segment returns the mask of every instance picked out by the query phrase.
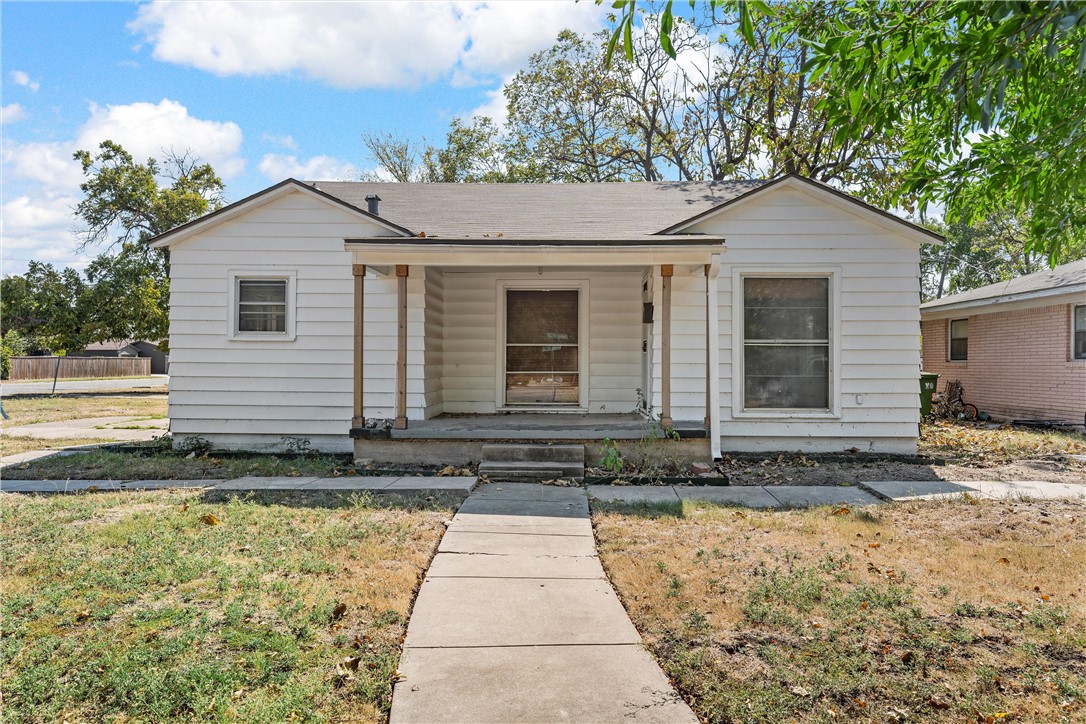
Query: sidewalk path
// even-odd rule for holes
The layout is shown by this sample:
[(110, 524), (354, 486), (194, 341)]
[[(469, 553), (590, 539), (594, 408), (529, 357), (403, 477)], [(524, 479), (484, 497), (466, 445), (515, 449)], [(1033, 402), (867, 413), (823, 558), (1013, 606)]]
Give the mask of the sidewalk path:
[[(56, 392), (85, 391), (134, 391), (167, 386), (169, 379), (169, 375), (155, 375), (150, 377), (86, 380), (58, 380), (56, 387)], [(43, 381), (12, 382), (4, 381), (1, 388), (3, 396), (22, 394), (49, 394), (53, 387), (53, 380)]]
[(87, 438), (85, 439), (109, 438), (121, 441), (148, 441), (168, 431), (169, 421), (164, 418), (149, 418), (145, 416), (110, 416), (38, 423), (3, 428), (3, 434), (10, 437), (25, 437), (41, 439)]
[(394, 687), (391, 724), (451, 722), (697, 722), (696, 718), (649, 655), (605, 575), (597, 555), (584, 489), (506, 483), (483, 485), (464, 502), (444, 536), (414, 604), (400, 666), (402, 678)]

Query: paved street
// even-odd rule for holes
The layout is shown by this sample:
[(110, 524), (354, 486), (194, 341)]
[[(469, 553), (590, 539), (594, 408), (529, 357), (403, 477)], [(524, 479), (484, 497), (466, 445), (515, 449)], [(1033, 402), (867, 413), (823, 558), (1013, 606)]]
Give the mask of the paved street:
[[(166, 386), (170, 378), (166, 375), (155, 375), (150, 377), (121, 379), (83, 380), (58, 380), (56, 388), (56, 392), (89, 391), (133, 391)], [(47, 381), (19, 382), (4, 381), (0, 387), (0, 394), (7, 396), (19, 394), (48, 394), (52, 391), (53, 385), (52, 379)]]

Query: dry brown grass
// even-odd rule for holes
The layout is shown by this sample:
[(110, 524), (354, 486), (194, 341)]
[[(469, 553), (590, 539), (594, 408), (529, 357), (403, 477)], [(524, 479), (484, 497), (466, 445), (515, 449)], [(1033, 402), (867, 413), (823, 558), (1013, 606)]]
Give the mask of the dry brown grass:
[(39, 395), (22, 395), (4, 398), (4, 409), (10, 418), (2, 423), (7, 427), (90, 418), (120, 416), (147, 417), (164, 417), (167, 413), (167, 401), (165, 388), (144, 392), (134, 392), (128, 391), (111, 394), (80, 392), (59, 393), (55, 396)]
[(963, 502), (896, 504), (871, 510), (758, 512), (688, 504), (682, 509), (633, 510), (601, 505), (594, 515), (600, 552), (612, 580), (651, 649), (697, 711), (707, 721), (965, 720), (1040, 721), (1083, 721), (1086, 690), (1086, 507), (1075, 502)]
[[(79, 392), (62, 393), (55, 396), (39, 395), (26, 395), (3, 398), (4, 409), (10, 418), (2, 422), (4, 429), (23, 425), (102, 417), (130, 416), (136, 418), (159, 419), (167, 415), (167, 399), (164, 388), (146, 392), (126, 392), (110, 394)], [(118, 441), (118, 437), (110, 435), (108, 430), (104, 430), (94, 437), (43, 438), (16, 436), (0, 433), (0, 457), (27, 452)]]
[[(63, 438), (47, 438), (4, 436), (0, 438), (0, 456), (9, 456), (34, 451), (59, 449), (77, 446), (117, 442), (114, 438), (103, 437), (99, 438), (85, 438), (81, 437)], [(6, 477), (14, 478), (19, 476), (12, 470)]]

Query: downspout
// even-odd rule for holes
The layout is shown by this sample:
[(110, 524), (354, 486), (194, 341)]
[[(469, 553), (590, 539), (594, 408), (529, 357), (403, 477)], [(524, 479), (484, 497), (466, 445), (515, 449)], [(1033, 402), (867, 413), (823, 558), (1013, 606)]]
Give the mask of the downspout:
[(719, 305), (718, 278), (720, 270), (720, 254), (713, 254), (707, 270), (706, 285), (706, 304), (708, 319), (707, 347), (708, 351), (708, 394), (712, 403), (709, 409), (709, 428), (711, 455), (714, 461), (722, 459), (721, 442), (720, 389), (719, 340)]

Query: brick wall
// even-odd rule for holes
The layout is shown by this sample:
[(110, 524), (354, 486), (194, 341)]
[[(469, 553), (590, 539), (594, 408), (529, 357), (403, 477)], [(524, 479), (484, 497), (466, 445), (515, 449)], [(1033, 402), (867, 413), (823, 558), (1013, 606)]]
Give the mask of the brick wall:
[(1071, 360), (1070, 342), (1072, 305), (1064, 304), (1003, 312), (969, 315), (968, 362), (948, 362), (949, 319), (924, 320), (921, 325), (923, 338), (922, 353), (924, 371), (941, 374), (938, 390), (942, 392), (948, 380), (959, 379), (964, 387), (966, 401), (996, 417), (1030, 419), (1057, 419), (1081, 425), (1086, 411), (1086, 360)]

